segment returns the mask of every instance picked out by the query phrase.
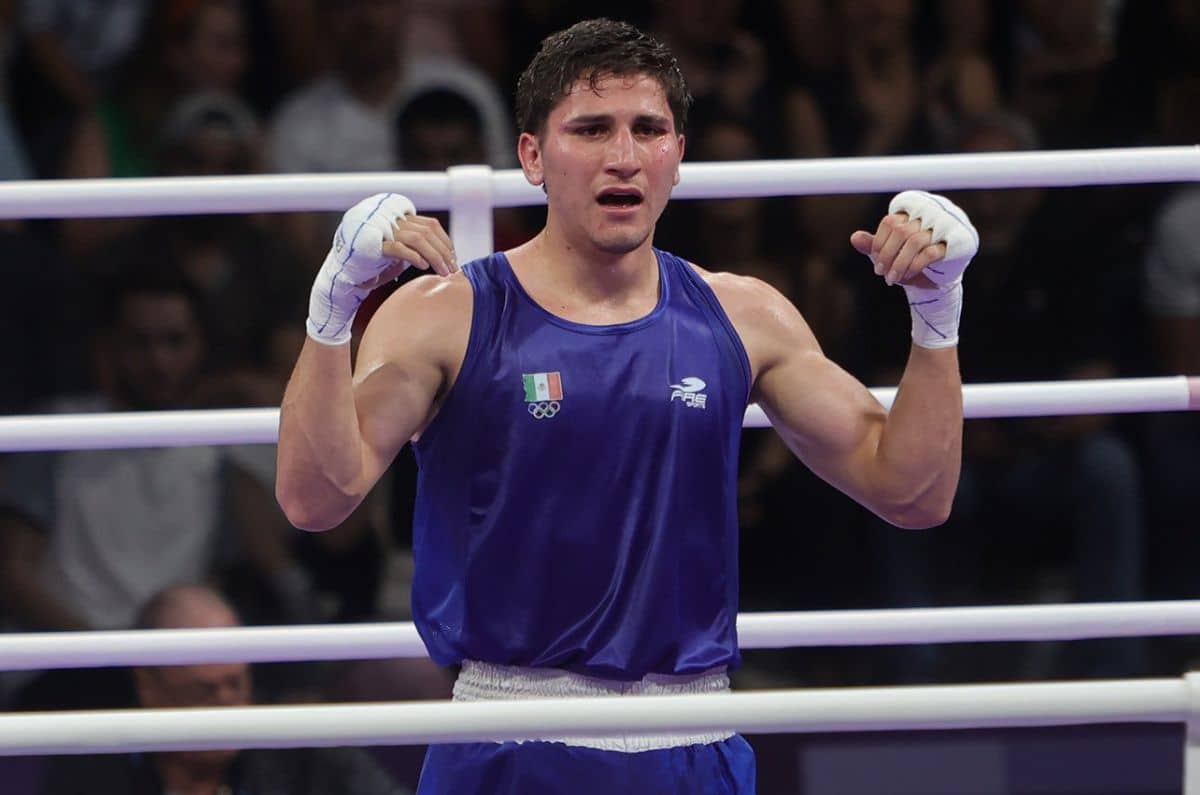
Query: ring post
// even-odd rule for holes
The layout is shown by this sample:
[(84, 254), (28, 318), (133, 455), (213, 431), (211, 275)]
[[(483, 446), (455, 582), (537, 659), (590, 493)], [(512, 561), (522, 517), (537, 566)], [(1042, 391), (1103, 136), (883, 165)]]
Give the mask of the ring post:
[(449, 193), (450, 233), (459, 262), (463, 263), (491, 254), (493, 250), (493, 223), (492, 168), (485, 165), (451, 166), (447, 172), (449, 179)]
[(1188, 694), (1188, 709), (1185, 730), (1184, 771), (1184, 795), (1200, 795), (1200, 672), (1189, 672), (1184, 676)]

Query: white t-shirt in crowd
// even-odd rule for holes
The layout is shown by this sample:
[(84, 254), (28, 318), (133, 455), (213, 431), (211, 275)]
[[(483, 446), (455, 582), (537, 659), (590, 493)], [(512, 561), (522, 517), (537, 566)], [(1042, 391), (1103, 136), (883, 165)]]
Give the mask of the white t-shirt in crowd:
[(435, 56), (417, 58), (405, 63), (403, 77), (392, 98), (376, 107), (365, 105), (335, 75), (324, 75), (292, 94), (280, 107), (272, 121), (268, 160), (272, 170), (287, 173), (324, 173), (388, 171), (397, 169), (396, 115), (406, 99), (427, 90), (441, 88), (457, 90), (473, 103), (481, 114), (489, 165), (500, 168), (510, 167), (515, 163), (514, 142), (510, 117), (494, 85), (482, 72), (460, 61)]
[[(210, 572), (215, 553), (222, 496), (222, 461), (220, 451), (212, 446), (13, 454), (5, 464), (4, 498), (43, 522), (48, 532), (46, 552), (38, 576), (48, 591), (97, 629), (117, 629), (130, 627), (139, 609), (151, 596), (170, 584), (199, 581)], [(55, 411), (87, 412), (107, 410), (102, 399), (62, 401), (55, 405)]]

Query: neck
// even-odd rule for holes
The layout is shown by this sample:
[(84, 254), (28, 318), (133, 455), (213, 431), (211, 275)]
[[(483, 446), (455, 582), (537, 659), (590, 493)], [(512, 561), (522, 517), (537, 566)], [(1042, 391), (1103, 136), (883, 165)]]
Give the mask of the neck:
[(648, 292), (657, 297), (658, 281), (658, 266), (652, 247), (652, 237), (648, 237), (643, 244), (628, 252), (616, 253), (599, 249), (589, 241), (574, 241), (550, 219), (543, 230), (530, 243), (531, 251), (539, 262), (539, 269), (556, 283), (567, 288), (570, 293), (585, 301), (620, 301)]
[(559, 237), (549, 224), (537, 237), (508, 253), (509, 260), (524, 289), (534, 301), (550, 312), (571, 321), (595, 325), (607, 325), (632, 321), (651, 313), (659, 299), (659, 272), (656, 258), (649, 242), (628, 253), (618, 255), (582, 248)]

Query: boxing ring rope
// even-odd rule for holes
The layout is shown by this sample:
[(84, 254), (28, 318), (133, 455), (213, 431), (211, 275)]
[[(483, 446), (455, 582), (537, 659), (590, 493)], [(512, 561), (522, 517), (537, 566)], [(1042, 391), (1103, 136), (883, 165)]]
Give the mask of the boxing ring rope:
[[(276, 443), (279, 411), (275, 408), (97, 413), (0, 417), (0, 452), (132, 448), (147, 447)], [(967, 419), (1200, 410), (1200, 377), (1171, 376), (1167, 377), (964, 385), (964, 415)], [(770, 427), (766, 414), (755, 404), (747, 408), (744, 427)], [(870, 390), (889, 409), (897, 391), (895, 386)]]
[[(444, 173), (384, 173), (321, 175), (279, 175), (21, 181), (0, 183), (0, 218), (44, 218), (309, 211), (342, 211), (368, 194), (391, 191), (406, 194), (421, 211), (451, 210), (451, 233), (461, 262), (491, 253), (491, 209), (497, 207), (525, 206), (545, 203), (543, 191), (527, 183), (519, 169), (495, 170), (485, 166), (455, 166)], [(685, 199), (782, 196), (816, 194), (892, 192), (915, 187), (931, 190), (1133, 184), (1200, 180), (1200, 147), (1177, 146), (1140, 148), (856, 158), (840, 158), (683, 164), (673, 198)]]
[(228, 748), (271, 748), (515, 740), (549, 736), (609, 736), (622, 734), (735, 730), (747, 733), (826, 732), (1055, 726), (1127, 722), (1182, 722), (1194, 714), (1200, 680), (1191, 675), (1180, 679), (1115, 680), (1066, 683), (795, 690), (726, 694), (481, 702), (421, 703), (102, 711), (0, 715), (0, 755), (142, 752)]
[[(1200, 599), (1135, 603), (1118, 603), (741, 613), (737, 621), (739, 647), (745, 649), (1016, 641), (1058, 641), (1104, 638), (1166, 636), (1200, 634)], [(355, 624), (225, 628), (17, 633), (0, 634), (0, 670), (118, 666), (353, 660), (427, 657), (427, 653), (412, 622), (379, 622)]]
[[(1061, 725), (1141, 721), (1186, 722), (1185, 793), (1200, 795), (1200, 678), (1191, 673), (1183, 679), (790, 691), (693, 696), (524, 702), (290, 707), (0, 715), (0, 755), (406, 743), (561, 735), (734, 729), (745, 732), (847, 731)], [(492, 209), (545, 203), (543, 192), (527, 184), (519, 171), (462, 165), (442, 174), (271, 175), (267, 176), (11, 182), (0, 185), (0, 218), (43, 218), (342, 210), (365, 195), (389, 190), (407, 194), (422, 211), (450, 210), (450, 232), (461, 261), (491, 253)], [(932, 190), (1130, 184), (1200, 180), (1200, 149), (1195, 146), (1132, 149), (684, 164), (675, 199), (883, 192), (919, 187)], [(746, 647), (1048, 639), (1190, 633), (1198, 630), (1200, 603), (1165, 603), (744, 615), (738, 621)], [(9, 636), (0, 640), (0, 668), (202, 661), (212, 651), (232, 652), (239, 643), (238, 659), (334, 659), (335, 632), (351, 632), (355, 658), (367, 651), (419, 650), (411, 625), (223, 629), (219, 641), (207, 630)], [(276, 439), (276, 409), (0, 418), (0, 450), (78, 449), (193, 444), (271, 443)], [(964, 386), (966, 417), (989, 417), (1200, 409), (1200, 381), (1181, 376), (1169, 378)], [(766, 425), (762, 412), (747, 411), (747, 425)], [(886, 406), (896, 390), (874, 390)]]

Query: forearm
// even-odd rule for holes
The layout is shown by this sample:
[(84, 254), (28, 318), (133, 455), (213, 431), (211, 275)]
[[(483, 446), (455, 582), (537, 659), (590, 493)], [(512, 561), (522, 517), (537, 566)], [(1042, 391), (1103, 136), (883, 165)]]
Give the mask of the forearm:
[(956, 347), (933, 349), (913, 345), (896, 398), (884, 424), (876, 456), (878, 478), (883, 485), (879, 491), (887, 496), (885, 518), (902, 527), (926, 527), (942, 523), (948, 516), (958, 482), (961, 465), (962, 431), (962, 387)]
[(324, 530), (337, 524), (349, 514), (362, 498), (361, 488), (363, 464), (362, 441), (354, 400), (349, 344), (326, 345), (307, 338), (285, 392), (280, 417), (276, 482), (276, 497), (288, 518), (295, 526), (312, 530)]
[(370, 291), (369, 283), (381, 276), (392, 260), (383, 252), (383, 242), (392, 240), (396, 219), (415, 212), (410, 201), (396, 194), (378, 194), (359, 202), (344, 214), (334, 236), (334, 244), (318, 271), (310, 296), (306, 330), (308, 335), (284, 395), (281, 413), (275, 495), (291, 523), (306, 530), (326, 530), (340, 523), (360, 501), (369, 485), (364, 477), (364, 446), (354, 398), (350, 342), (355, 313)]

